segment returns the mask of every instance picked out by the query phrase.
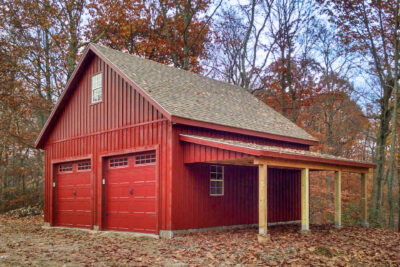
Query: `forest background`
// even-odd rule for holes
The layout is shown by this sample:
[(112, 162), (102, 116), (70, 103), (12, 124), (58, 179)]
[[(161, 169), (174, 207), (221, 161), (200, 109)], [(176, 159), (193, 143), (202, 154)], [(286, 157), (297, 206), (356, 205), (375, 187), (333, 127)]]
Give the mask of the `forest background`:
[[(35, 149), (34, 142), (63, 89), (86, 45), (93, 42), (243, 87), (320, 140), (319, 146), (312, 149), (322, 152), (354, 159), (373, 161), (377, 166), (369, 183), (370, 225), (400, 230), (400, 193), (398, 169), (400, 142), (398, 114), (399, 46), (399, 0), (331, 0), (244, 0), (238, 1), (212, 0), (0, 0), (0, 213), (21, 207), (43, 205), (43, 151)], [(319, 172), (311, 175), (311, 223), (327, 223), (333, 221), (333, 173)], [(344, 224), (359, 224), (361, 186), (359, 175), (344, 175), (342, 184)]]

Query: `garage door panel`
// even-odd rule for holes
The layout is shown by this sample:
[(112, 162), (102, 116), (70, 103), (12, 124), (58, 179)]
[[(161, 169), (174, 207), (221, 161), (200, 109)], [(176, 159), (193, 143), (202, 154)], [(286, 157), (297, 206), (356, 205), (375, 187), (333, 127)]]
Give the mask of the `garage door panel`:
[[(108, 199), (108, 204), (107, 206), (108, 210), (107, 214), (114, 214), (125, 211), (125, 214), (128, 209), (129, 209), (130, 203), (128, 200), (129, 199), (121, 199), (114, 201), (113, 197)], [(111, 211), (113, 212), (110, 212)]]
[(156, 188), (155, 183), (150, 183), (146, 184), (140, 183), (142, 184), (135, 184), (135, 189), (134, 193), (135, 197), (154, 197), (156, 192)]
[(137, 167), (137, 170), (133, 173), (132, 177), (133, 181), (144, 181), (153, 180), (154, 178), (155, 166), (145, 166), (141, 167)]
[(90, 223), (87, 222), (90, 221), (91, 216), (91, 212), (85, 211), (61, 211), (57, 213), (59, 221), (58, 226), (77, 227), (89, 228), (91, 227)]
[(73, 176), (74, 175), (61, 175), (59, 174), (57, 178), (57, 180), (58, 186), (63, 187), (73, 186), (74, 185)]
[(140, 217), (140, 219), (135, 227), (135, 228), (144, 232), (151, 233), (153, 233), (155, 228), (156, 228), (156, 219), (155, 214), (153, 218), (152, 216), (148, 214), (144, 214), (144, 215), (137, 216), (138, 220)]
[(64, 199), (68, 199), (72, 198), (73, 200), (73, 188), (71, 187), (62, 187), (61, 189), (60, 187), (57, 193), (58, 193), (57, 197), (58, 195), (58, 201), (62, 201)]
[(89, 198), (66, 198), (58, 201), (57, 209), (58, 211), (69, 210), (85, 210), (89, 212), (91, 212), (91, 199)]
[[(91, 228), (92, 222), (92, 213), (91, 176), (90, 165), (90, 161), (82, 161), (80, 162), (64, 163), (56, 166), (57, 173), (55, 195), (56, 193), (56, 201), (55, 212), (56, 216), (55, 220), (57, 225), (62, 226), (76, 227)], [(85, 171), (79, 171), (78, 165), (84, 162), (87, 166)]]
[(76, 187), (75, 191), (76, 197), (77, 198), (88, 198), (88, 195), (89, 197), (91, 193), (91, 189), (87, 187), (81, 188), (83, 187)]
[(112, 214), (107, 216), (108, 227), (106, 227), (110, 230), (116, 230), (129, 231), (131, 227), (130, 224), (131, 220), (132, 222), (133, 215), (128, 213), (120, 213), (116, 214)]
[(155, 199), (138, 199), (133, 202), (133, 207), (131, 207), (129, 208), (133, 211), (131, 212), (149, 212), (154, 213), (156, 206)]
[[(155, 233), (157, 228), (156, 203), (156, 174), (155, 155), (150, 161), (148, 157), (144, 160), (145, 164), (141, 164), (141, 160), (138, 160), (135, 155), (131, 155), (118, 158), (112, 158), (107, 161), (107, 190), (106, 188), (107, 196), (106, 227), (111, 230), (132, 231), (136, 232)], [(113, 167), (114, 162), (126, 162), (123, 166)]]

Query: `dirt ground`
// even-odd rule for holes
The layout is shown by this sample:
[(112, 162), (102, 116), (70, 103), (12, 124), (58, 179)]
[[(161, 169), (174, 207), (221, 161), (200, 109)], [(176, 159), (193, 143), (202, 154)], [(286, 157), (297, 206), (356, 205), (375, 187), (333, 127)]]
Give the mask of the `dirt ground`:
[(298, 226), (284, 226), (270, 227), (270, 235), (271, 241), (267, 244), (258, 244), (257, 239), (257, 229), (252, 229), (209, 232), (183, 235), (169, 240), (134, 237), (130, 235), (58, 229), (42, 229), (43, 220), (41, 216), (14, 218), (7, 215), (0, 215), (0, 266), (145, 266), (166, 266), (175, 266), (234, 265), (307, 266), (311, 264), (315, 266), (400, 266), (400, 234), (391, 231), (371, 228), (353, 227), (344, 227), (338, 230), (330, 226), (311, 226), (311, 234), (305, 235), (298, 232)]

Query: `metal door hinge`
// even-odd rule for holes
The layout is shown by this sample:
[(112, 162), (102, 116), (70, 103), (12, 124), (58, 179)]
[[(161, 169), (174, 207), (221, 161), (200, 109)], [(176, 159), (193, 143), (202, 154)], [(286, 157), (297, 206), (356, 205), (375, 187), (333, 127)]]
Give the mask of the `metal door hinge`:
[(56, 185), (55, 181), (54, 183), (53, 181), (53, 187), (57, 186)]
[(105, 185), (105, 181), (106, 182), (104, 177), (102, 180), (102, 184)]

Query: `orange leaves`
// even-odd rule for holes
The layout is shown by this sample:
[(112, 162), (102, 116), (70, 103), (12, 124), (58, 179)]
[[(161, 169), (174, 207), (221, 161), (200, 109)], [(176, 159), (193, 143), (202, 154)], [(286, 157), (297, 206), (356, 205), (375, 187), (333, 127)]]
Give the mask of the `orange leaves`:
[(210, 0), (184, 1), (162, 1), (124, 0), (117, 1), (105, 0), (99, 1), (92, 1), (89, 6), (89, 11), (92, 17), (90, 18), (89, 29), (86, 34), (91, 39), (96, 39), (100, 36), (100, 42), (113, 48), (126, 51), (132, 54), (136, 54), (166, 64), (172, 64), (178, 67), (191, 70), (199, 73), (202, 69), (198, 61), (206, 57), (206, 45), (209, 41), (209, 24), (205, 25), (207, 18), (205, 15), (210, 4)]

